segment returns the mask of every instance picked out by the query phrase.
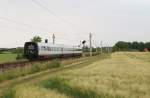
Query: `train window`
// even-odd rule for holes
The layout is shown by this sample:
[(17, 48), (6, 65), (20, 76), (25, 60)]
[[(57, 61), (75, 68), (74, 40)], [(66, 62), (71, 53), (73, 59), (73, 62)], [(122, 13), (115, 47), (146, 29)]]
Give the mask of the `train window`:
[(45, 51), (47, 51), (47, 47), (45, 47)]
[(43, 47), (42, 45), (41, 50), (44, 51), (44, 46)]
[(44, 47), (44, 51), (46, 51), (46, 47)]
[(49, 47), (47, 47), (47, 51), (49, 51)]
[(43, 51), (42, 47), (40, 47), (40, 50)]
[(30, 50), (34, 50), (36, 48), (32, 45), (29, 45), (28, 48)]
[(48, 47), (48, 51), (51, 51), (50, 48), (51, 47)]
[(46, 51), (46, 47), (44, 45), (44, 51)]

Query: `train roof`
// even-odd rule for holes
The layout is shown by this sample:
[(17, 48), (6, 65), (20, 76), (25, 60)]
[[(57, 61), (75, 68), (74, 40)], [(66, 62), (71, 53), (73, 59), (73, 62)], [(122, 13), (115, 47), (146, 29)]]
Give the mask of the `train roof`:
[(39, 46), (43, 46), (52, 47), (57, 47), (70, 48), (74, 48), (72, 47), (76, 48), (81, 49), (81, 46), (75, 46), (71, 45), (73, 46), (70, 45), (58, 44), (49, 43), (39, 42), (38, 43), (32, 42), (31, 42), (27, 42), (24, 44), (33, 44), (31, 43), (36, 44)]
[(59, 44), (47, 43), (37, 43), (39, 47), (40, 46), (45, 46), (58, 47), (63, 47), (64, 45), (63, 44)]
[(73, 46), (69, 45), (59, 44), (47, 43), (38, 43), (37, 42), (38, 46), (43, 46), (56, 47), (60, 47), (71, 48), (75, 47), (73, 48), (82, 48), (79, 46)]

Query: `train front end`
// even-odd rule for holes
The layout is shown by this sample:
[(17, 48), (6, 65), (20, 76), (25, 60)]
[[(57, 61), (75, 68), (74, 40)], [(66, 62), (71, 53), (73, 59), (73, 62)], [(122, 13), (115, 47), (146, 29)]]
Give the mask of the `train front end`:
[(39, 58), (38, 57), (38, 44), (34, 42), (26, 42), (24, 46), (24, 55), (27, 59), (32, 60)]

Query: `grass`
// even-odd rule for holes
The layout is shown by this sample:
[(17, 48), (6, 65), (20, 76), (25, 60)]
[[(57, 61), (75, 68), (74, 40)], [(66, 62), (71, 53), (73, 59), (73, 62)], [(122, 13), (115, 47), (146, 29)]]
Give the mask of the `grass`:
[(0, 82), (1, 82), (12, 79), (17, 78), (23, 76), (25, 76), (31, 74), (38, 73), (38, 72), (50, 69), (57, 68), (63, 66), (68, 65), (72, 63), (78, 62), (85, 61), (88, 59), (90, 59), (90, 57), (86, 58), (79, 58), (69, 59), (61, 61), (57, 59), (56, 59), (52, 61), (47, 62), (40, 64), (42, 63), (35, 63), (31, 65), (23, 67), (19, 67), (17, 68), (4, 71), (0, 71)]
[[(116, 52), (111, 55), (111, 58), (106, 59), (102, 60), (100, 59), (107, 58), (104, 56), (100, 58), (93, 58), (87, 59), (88, 60), (84, 63), (80, 63), (79, 65), (73, 66), (65, 70), (63, 70), (52, 77), (48, 77), (51, 79), (45, 80), (38, 85), (34, 85), (22, 86), (19, 88), (15, 88), (15, 91), (12, 90), (12, 94), (8, 89), (8, 92), (4, 95), (13, 96), (9, 98), (13, 98), (14, 94), (16, 98), (34, 98), (34, 96), (36, 96), (35, 98), (44, 98), (42, 97), (47, 98), (51, 96), (54, 98), (149, 98), (150, 96), (150, 73), (149, 75), (150, 69), (150, 64), (149, 59), (150, 55), (149, 53), (129, 52)], [(71, 61), (66, 61), (65, 63), (71, 63)], [(81, 59), (79, 60), (75, 60), (75, 62), (80, 61)], [(64, 64), (61, 63), (61, 67)], [(35, 66), (39, 66), (41, 65), (37, 65)], [(45, 67), (41, 68), (44, 69)]]
[[(64, 68), (59, 68), (61, 73), (61, 69), (68, 70), (69, 69), (78, 68), (80, 65), (81, 67), (86, 66), (85, 64), (89, 63), (90, 65), (90, 63), (95, 61), (99, 59), (98, 58), (104, 59), (102, 58), (104, 57), (91, 57), (93, 58), (89, 57), (87, 58), (73, 59), (64, 60), (61, 62), (57, 62), (57, 60), (55, 60), (52, 62), (48, 63), (44, 63), (44, 66), (40, 64), (36, 65), (42, 67), (40, 69), (42, 69), (42, 70), (45, 69), (45, 65), (48, 66), (52, 64), (56, 65), (52, 67), (56, 67), (54, 68), (59, 67), (60, 67), (60, 64), (62, 66), (63, 64)], [(31, 70), (27, 70), (27, 72), (26, 72), (26, 68), (22, 68), (24, 69), (22, 71), (18, 71), (20, 70), (19, 68), (17, 72), (15, 68), (15, 71), (13, 72), (8, 72), (13, 74), (8, 74), (14, 77), (16, 75), (18, 75), (18, 72), (22, 72), (25, 71), (26, 73), (20, 75), (19, 76), (27, 75), (28, 71), (31, 72), (29, 71)], [(38, 69), (34, 72), (38, 72), (36, 71), (39, 70), (39, 68), (34, 68), (34, 69)], [(75, 66), (71, 66), (72, 64), (70, 63), (76, 63), (72, 65), (77, 65)], [(69, 64), (69, 66), (64, 66), (64, 64)], [(82, 62), (81, 61), (85, 63), (80, 63), (78, 62)], [(30, 80), (26, 79), (29, 80), (25, 82), (27, 82)], [(107, 57), (106, 54), (105, 57)], [(14, 81), (13, 85), (15, 83)], [(49, 76), (48, 74), (47, 76)], [(67, 98), (66, 96), (65, 98)]]
[(150, 58), (149, 60), (150, 56), (150, 52), (126, 52), (125, 54), (129, 57), (135, 59), (144, 60), (150, 62)]
[(53, 90), (48, 90), (44, 88), (41, 88), (37, 86), (33, 86), (21, 85), (22, 86), (18, 86), (10, 88), (4, 91), (2, 96), (0, 97), (3, 98), (70, 98), (68, 97), (64, 94), (58, 94), (58, 92)]
[[(18, 89), (18, 87), (14, 93), (18, 92), (19, 93), (15, 94), (15, 98), (34, 98), (31, 93), (33, 93), (33, 95), (37, 95), (37, 97), (35, 98), (40, 98), (40, 96), (44, 96), (46, 98), (45, 96), (53, 96), (53, 98), (58, 98), (58, 96), (61, 98), (149, 98), (150, 96), (150, 64), (149, 60), (150, 54), (150, 53), (128, 52), (116, 52), (111, 55), (111, 58), (106, 59), (102, 60), (100, 60), (107, 57), (93, 58), (87, 59), (87, 61), (83, 63), (79, 63), (79, 65), (73, 66), (65, 70), (63, 70), (54, 74), (50, 77), (50, 74), (49, 77), (51, 79), (45, 80), (38, 85), (32, 85), (24, 86)], [(64, 64), (71, 63), (71, 58), (69, 62), (69, 60)], [(79, 58), (76, 62), (74, 59), (74, 63), (81, 60)], [(21, 93), (23, 89), (26, 93)], [(8, 93), (8, 95), (12, 95), (14, 94)], [(60, 65), (62, 66), (64, 63)]]
[(56, 91), (52, 90), (48, 90), (44, 88), (41, 88), (37, 86), (30, 86), (22, 85), (24, 86), (19, 86), (15, 88), (16, 92), (15, 93), (15, 97), (18, 98), (70, 98), (68, 97), (64, 94), (60, 94)]
[(16, 61), (17, 54), (7, 53), (5, 54), (0, 54), (0, 63), (4, 63)]
[(54, 61), (43, 63), (44, 64), (36, 63), (32, 65), (23, 67), (19, 67), (17, 68), (4, 71), (0, 71), (0, 82), (4, 82), (3, 81), (12, 79), (22, 76), (24, 76), (29, 74), (33, 74), (44, 70), (55, 68), (57, 68), (61, 66), (61, 64), (59, 60), (52, 60)]
[(106, 93), (107, 94), (101, 93), (102, 94), (97, 94), (97, 93), (89, 89), (82, 89), (84, 88), (70, 86), (64, 79), (57, 78), (53, 78), (51, 79), (50, 79), (41, 83), (44, 88), (55, 90), (62, 94), (66, 94), (66, 95), (71, 97), (72, 98), (115, 98), (113, 97), (118, 98), (122, 98), (118, 96), (111, 96)]
[[(150, 54), (148, 53), (141, 53), (135, 52), (130, 54), (129, 52), (119, 52), (111, 54), (111, 58), (103, 60), (97, 61), (93, 63), (88, 62), (83, 64), (79, 64), (81, 65), (80, 67), (76, 67), (63, 71), (62, 72), (55, 75), (49, 79), (44, 81), (38, 85), (35, 85), (41, 89), (46, 89), (51, 92), (52, 91), (57, 92), (53, 95), (54, 97), (61, 94), (65, 95), (64, 98), (116, 98), (149, 98), (150, 96), (150, 85), (149, 87), (150, 81), (150, 73), (149, 75), (150, 69), (150, 62), (148, 61)], [(85, 64), (88, 66), (81, 66)], [(29, 98), (31, 98), (30, 95)]]
[[(79, 87), (86, 89), (91, 90), (97, 93), (97, 94), (102, 93), (107, 94), (114, 97), (114, 98), (118, 97), (133, 98), (149, 98), (150, 96), (150, 85), (149, 87), (150, 79), (150, 73), (149, 75), (150, 69), (150, 63), (147, 61), (136, 58), (133, 59), (124, 54), (126, 53), (119, 52), (121, 53), (116, 53), (112, 54), (111, 59), (108, 59), (101, 61), (96, 62), (80, 69), (77, 69), (69, 70), (60, 75), (59, 77), (69, 81), (68, 84), (72, 86)], [(132, 53), (132, 55), (136, 55), (139, 53)], [(146, 54), (146, 55), (150, 55), (150, 54)], [(143, 55), (142, 52), (141, 55)]]
[(15, 98), (16, 91), (14, 90), (16, 89), (10, 88), (8, 89), (7, 90), (3, 92), (3, 96), (0, 98)]

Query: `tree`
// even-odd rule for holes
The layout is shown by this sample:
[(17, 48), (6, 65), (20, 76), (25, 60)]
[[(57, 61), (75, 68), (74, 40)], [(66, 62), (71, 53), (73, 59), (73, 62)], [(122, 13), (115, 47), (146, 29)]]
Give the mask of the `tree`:
[(150, 42), (146, 42), (145, 44), (145, 48), (147, 48), (150, 52)]
[(149, 51), (150, 49), (150, 42), (146, 42), (148, 43), (133, 41), (135, 42), (128, 42), (120, 41), (116, 43), (113, 47), (113, 51), (143, 51), (146, 47)]
[(136, 41), (135, 40), (132, 44), (132, 49), (136, 49), (134, 50), (138, 49), (139, 43)]
[(117, 42), (113, 48), (114, 49), (116, 50), (114, 51), (123, 51), (128, 50), (129, 46), (127, 42), (126, 42), (121, 41)]
[(144, 51), (145, 47), (145, 44), (142, 42), (140, 42), (139, 45), (138, 49), (140, 50), (138, 51)]
[(33, 42), (42, 42), (42, 38), (39, 36), (34, 36), (33, 39), (30, 40)]
[(17, 55), (16, 60), (19, 60), (24, 59), (24, 49), (22, 48), (17, 48), (13, 50), (12, 49), (12, 53), (18, 54)]

